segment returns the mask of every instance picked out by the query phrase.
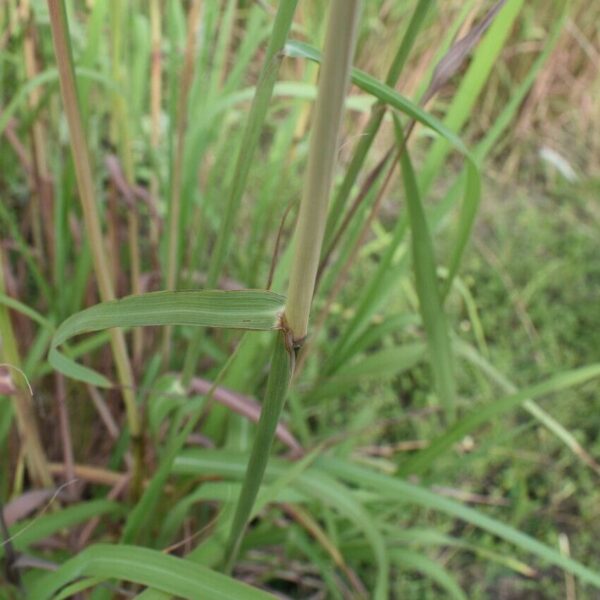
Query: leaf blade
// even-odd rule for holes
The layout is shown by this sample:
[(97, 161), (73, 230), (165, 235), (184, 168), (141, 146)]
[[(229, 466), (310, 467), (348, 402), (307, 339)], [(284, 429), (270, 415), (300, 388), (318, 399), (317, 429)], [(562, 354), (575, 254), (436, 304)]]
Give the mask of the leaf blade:
[(90, 576), (105, 579), (121, 579), (145, 585), (151, 588), (192, 600), (196, 598), (206, 598), (226, 600), (233, 598), (253, 600), (265, 600), (274, 599), (272, 595), (247, 585), (195, 563), (146, 548), (123, 545), (99, 544), (88, 548), (61, 566), (59, 570), (40, 579), (31, 589), (31, 596), (43, 600), (49, 598), (64, 585), (81, 576)]
[(261, 331), (278, 329), (285, 298), (270, 291), (254, 290), (223, 291), (219, 290), (155, 292), (134, 296), (129, 296), (118, 300), (101, 303), (72, 315), (59, 326), (52, 339), (49, 361), (54, 368), (70, 377), (103, 387), (111, 386), (108, 379), (92, 370), (77, 364), (58, 350), (59, 346), (76, 335), (115, 327), (160, 326), (174, 325), (211, 327)]

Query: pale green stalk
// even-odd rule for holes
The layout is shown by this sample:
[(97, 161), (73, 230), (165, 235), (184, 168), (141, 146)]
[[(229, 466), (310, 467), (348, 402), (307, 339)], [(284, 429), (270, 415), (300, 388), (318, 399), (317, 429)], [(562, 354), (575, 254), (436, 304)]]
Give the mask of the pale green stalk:
[[(12, 379), (15, 383), (15, 392), (11, 396), (16, 417), (18, 431), (20, 436), (31, 478), (39, 486), (52, 486), (53, 482), (41, 441), (30, 390), (21, 373), (21, 360), (10, 316), (6, 306), (3, 302), (0, 306), (0, 355), (5, 366), (11, 369), (10, 374)], [(5, 259), (1, 243), (0, 246), (0, 293), (5, 294), (4, 271), (4, 265)]]
[(168, 290), (174, 290), (177, 284), (179, 266), (178, 245), (181, 223), (181, 190), (185, 135), (187, 124), (187, 105), (194, 72), (194, 65), (196, 33), (202, 4), (201, 0), (194, 0), (190, 7), (188, 17), (188, 28), (184, 62), (177, 108), (177, 118), (176, 147), (171, 180), (171, 192), (169, 212), (169, 228), (166, 285)]
[[(367, 155), (379, 130), (385, 114), (386, 107), (384, 103), (378, 101), (374, 106), (369, 120), (363, 131), (341, 184), (334, 197), (326, 226), (325, 243), (328, 250), (332, 244), (333, 235), (342, 214), (344, 206), (363, 166)], [(407, 59), (424, 22), (430, 6), (434, 4), (432, 0), (420, 0), (414, 11), (399, 48), (389, 69), (385, 82), (389, 87), (395, 87), (401, 74)]]
[(353, 56), (360, 4), (359, 0), (334, 0), (332, 3), (319, 86), (319, 91), (316, 103), (313, 129), (311, 134), (307, 172), (300, 208), (296, 232), (296, 244), (289, 284), (286, 311), (287, 323), (297, 343), (307, 336), (309, 317), (327, 218), (327, 211), (339, 141), (339, 133)]
[[(113, 96), (113, 110), (112, 117), (113, 133), (120, 155), (126, 180), (129, 185), (133, 185), (135, 181), (135, 173), (130, 126), (131, 118), (131, 113), (127, 106), (124, 94), (116, 92)], [(112, 76), (115, 82), (127, 89), (126, 82), (126, 75), (122, 64), (123, 60), (123, 26), (127, 17), (127, 6), (118, 0), (114, 0), (111, 4), (111, 34)], [(128, 248), (130, 256), (130, 266), (131, 294), (141, 294), (141, 262), (139, 250), (139, 219), (136, 209), (129, 208), (127, 215), (128, 233)], [(139, 367), (143, 349), (143, 330), (139, 328), (133, 332), (133, 350), (134, 364)], [(117, 273), (112, 274), (116, 283)]]
[[(185, 144), (185, 136), (188, 120), (188, 99), (194, 73), (194, 62), (196, 43), (196, 34), (201, 12), (202, 0), (194, 0), (190, 7), (188, 15), (188, 27), (184, 61), (177, 107), (177, 121), (175, 153), (172, 166), (169, 211), (169, 221), (166, 274), (166, 290), (174, 290), (177, 286), (180, 261), (179, 253), (181, 230), (181, 205), (182, 178)], [(164, 332), (163, 345), (163, 360), (168, 363), (170, 349), (171, 327), (167, 327)]]
[[(85, 134), (83, 128), (77, 93), (64, 0), (48, 0), (48, 4), (54, 48), (59, 74), (60, 86), (71, 138), (71, 145), (79, 193), (85, 224), (85, 229), (92, 252), (95, 272), (100, 294), (103, 301), (113, 300), (115, 296), (107, 260), (107, 254), (103, 241), (99, 215), (95, 201), (95, 193), (89, 151)], [(127, 413), (128, 423), (131, 436), (138, 446), (141, 433), (141, 423), (135, 397), (133, 376), (123, 332), (114, 328), (111, 332), (111, 343)], [(136, 465), (139, 472), (141, 465), (141, 452)]]
[(294, 259), (286, 312), (281, 321), (282, 332), (274, 347), (265, 399), (226, 549), (226, 570), (231, 571), (237, 557), (246, 524), (250, 516), (263, 479), (276, 428), (285, 400), (294, 365), (295, 344), (305, 338), (327, 215), (327, 208), (338, 147), (338, 139), (354, 51), (361, 0), (334, 0), (331, 7), (313, 128), (311, 139), (305, 189), (300, 210)]

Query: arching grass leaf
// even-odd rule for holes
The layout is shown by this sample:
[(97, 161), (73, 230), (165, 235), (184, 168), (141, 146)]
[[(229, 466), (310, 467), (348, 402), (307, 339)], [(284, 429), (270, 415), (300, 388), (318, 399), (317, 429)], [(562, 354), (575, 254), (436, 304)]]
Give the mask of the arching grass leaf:
[(54, 368), (68, 376), (101, 387), (110, 387), (111, 383), (106, 377), (88, 368), (77, 364), (59, 351), (58, 347), (72, 337), (83, 333), (118, 327), (181, 325), (250, 330), (274, 330), (279, 328), (279, 319), (284, 306), (284, 297), (269, 291), (253, 290), (225, 291), (215, 290), (156, 292), (127, 297), (114, 301), (101, 303), (72, 315), (59, 326), (52, 340), (48, 361)]
[(272, 600), (274, 596), (192, 562), (146, 548), (123, 545), (98, 544), (90, 547), (62, 565), (59, 570), (38, 580), (30, 590), (30, 597), (42, 600), (49, 599), (63, 586), (80, 577), (93, 577), (99, 580), (117, 579), (141, 584), (176, 596), (193, 600), (208, 598), (212, 600)]

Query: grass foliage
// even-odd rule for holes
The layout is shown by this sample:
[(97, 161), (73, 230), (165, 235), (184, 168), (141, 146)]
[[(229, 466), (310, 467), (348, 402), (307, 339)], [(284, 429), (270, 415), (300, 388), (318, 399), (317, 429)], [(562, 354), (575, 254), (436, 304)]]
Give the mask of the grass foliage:
[[(598, 77), (581, 56), (599, 64), (599, 35), (575, 3), (511, 0), (454, 2), (181, 0), (142, 1), (5, 0), (0, 8), (0, 598), (376, 598), (595, 598), (600, 588), (600, 561), (594, 552), (600, 422), (594, 417), (600, 357), (593, 335), (600, 328), (597, 181), (591, 176)], [(567, 153), (560, 112), (584, 98), (575, 127), (587, 121), (588, 133), (571, 134), (591, 151)]]

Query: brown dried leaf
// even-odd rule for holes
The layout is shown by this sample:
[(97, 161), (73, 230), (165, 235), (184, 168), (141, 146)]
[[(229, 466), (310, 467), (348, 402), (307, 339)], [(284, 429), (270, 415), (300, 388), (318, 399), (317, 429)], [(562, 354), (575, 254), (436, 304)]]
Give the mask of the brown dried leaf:
[(53, 489), (42, 489), (27, 492), (5, 505), (3, 513), (5, 522), (9, 526), (24, 518), (48, 502), (57, 491)]
[(453, 44), (449, 50), (439, 62), (434, 70), (431, 82), (423, 97), (421, 104), (426, 104), (457, 72), (481, 37), (489, 27), (498, 13), (505, 3), (506, 0), (498, 0), (488, 12), (482, 20), (470, 30), (468, 34)]
[[(213, 399), (223, 405), (254, 422), (258, 422), (260, 417), (261, 409), (260, 405), (255, 399), (221, 387), (216, 387), (213, 393)], [(276, 430), (276, 434), (280, 441), (290, 448), (295, 455), (299, 455), (303, 454), (303, 450), (299, 442), (284, 424), (279, 423)], [(194, 378), (190, 385), (190, 390), (196, 393), (203, 394), (208, 394), (212, 387), (211, 382), (201, 378)]]

